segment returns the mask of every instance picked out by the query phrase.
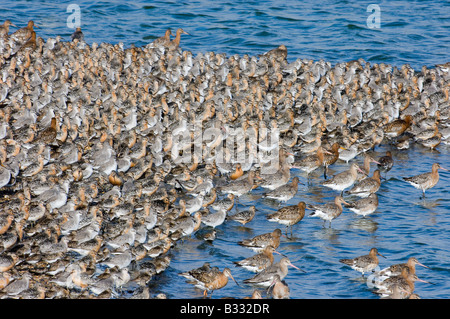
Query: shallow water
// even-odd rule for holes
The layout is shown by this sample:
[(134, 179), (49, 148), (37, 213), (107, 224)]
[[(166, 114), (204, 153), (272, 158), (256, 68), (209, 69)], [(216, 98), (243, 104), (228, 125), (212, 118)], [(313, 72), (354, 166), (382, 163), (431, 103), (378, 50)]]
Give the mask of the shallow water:
[[(390, 148), (396, 162), (378, 191), (379, 207), (375, 213), (364, 218), (345, 209), (341, 216), (334, 220), (330, 228), (319, 219), (308, 217), (311, 211), (307, 211), (303, 220), (293, 226), (292, 238), (283, 237), (278, 250), (290, 258), (291, 262), (306, 272), (290, 268), (286, 279), (291, 291), (291, 298), (377, 298), (360, 274), (339, 262), (340, 258), (350, 258), (367, 254), (373, 246), (387, 258), (379, 257), (381, 268), (397, 263), (405, 262), (412, 255), (431, 269), (416, 266), (417, 276), (431, 284), (416, 282), (415, 291), (422, 298), (448, 298), (450, 294), (450, 285), (447, 279), (450, 274), (450, 250), (448, 246), (448, 232), (450, 228), (450, 199), (448, 195), (450, 187), (450, 172), (440, 173), (440, 181), (435, 187), (427, 192), (425, 200), (420, 199), (422, 193), (401, 179), (405, 177), (428, 171), (433, 162), (448, 163), (450, 148), (442, 146), (438, 151), (431, 152), (419, 146), (406, 150), (395, 150), (384, 144), (371, 153), (375, 158), (382, 155)], [(241, 197), (237, 209), (241, 210), (250, 205), (256, 205), (257, 213), (254, 219), (244, 227), (230, 219), (217, 228), (217, 239), (210, 244), (195, 236), (176, 245), (170, 267), (150, 285), (157, 291), (163, 291), (173, 298), (201, 298), (203, 293), (187, 283), (178, 273), (200, 266), (207, 261), (221, 269), (228, 266), (241, 287), (230, 281), (226, 287), (213, 293), (213, 298), (232, 296), (239, 297), (251, 296), (254, 287), (242, 284), (242, 280), (254, 276), (250, 271), (234, 266), (233, 262), (251, 256), (254, 252), (238, 245), (238, 241), (259, 234), (269, 232), (278, 227), (284, 231), (284, 226), (266, 220), (266, 215), (278, 209), (277, 202), (257, 199), (265, 190), (258, 188), (248, 195)], [(309, 186), (300, 185), (297, 195), (285, 204), (292, 205), (302, 201), (309, 203), (318, 203), (332, 201), (337, 193), (319, 185), (323, 180), (323, 170), (312, 172), (312, 180)], [(330, 173), (339, 172), (347, 168), (346, 162), (338, 162), (330, 169)], [(299, 176), (301, 182), (306, 183), (304, 172), (293, 169), (291, 176)], [(362, 165), (363, 159), (359, 155), (355, 160)], [(345, 196), (350, 201), (355, 198)], [(278, 261), (280, 256), (275, 255)]]
[[(287, 45), (290, 61), (297, 58), (324, 59), (333, 63), (361, 58), (372, 63), (387, 63), (399, 66), (407, 63), (416, 69), (447, 62), (450, 45), (450, 3), (446, 1), (381, 1), (381, 29), (369, 29), (366, 24), (368, 1), (325, 1), (319, 5), (312, 1), (171, 1), (158, 1), (108, 2), (91, 0), (74, 2), (81, 7), (81, 24), (87, 43), (104, 42), (143, 45), (162, 35), (166, 28), (182, 27), (192, 35), (182, 37), (181, 47), (195, 53), (212, 51), (243, 55), (260, 54), (283, 43)], [(380, 204), (377, 212), (364, 219), (347, 210), (329, 226), (323, 227), (323, 220), (306, 217), (293, 228), (293, 238), (283, 238), (279, 250), (306, 273), (290, 268), (286, 281), (291, 289), (291, 298), (377, 298), (358, 273), (337, 260), (367, 254), (371, 247), (376, 247), (387, 259), (380, 257), (380, 267), (405, 261), (412, 255), (431, 269), (417, 267), (417, 276), (433, 284), (416, 283), (416, 292), (423, 298), (450, 298), (450, 252), (448, 236), (450, 229), (450, 173), (441, 171), (441, 178), (436, 187), (428, 191), (425, 200), (420, 200), (421, 192), (404, 182), (401, 178), (429, 171), (432, 163), (439, 162), (448, 166), (450, 148), (442, 145), (435, 151), (431, 152), (419, 146), (400, 151), (392, 148), (395, 164), (378, 192)], [(243, 297), (252, 295), (253, 287), (241, 284), (242, 280), (251, 277), (252, 273), (234, 266), (232, 262), (251, 256), (255, 252), (237, 245), (237, 241), (271, 231), (278, 227), (284, 231), (284, 226), (267, 221), (265, 215), (278, 209), (277, 202), (259, 199), (265, 190), (258, 188), (249, 195), (241, 197), (237, 209), (256, 204), (257, 216), (246, 227), (229, 220), (217, 228), (217, 238), (211, 245), (195, 236), (178, 243), (170, 252), (172, 259), (169, 268), (149, 283), (153, 293), (164, 292), (171, 298), (201, 298), (203, 293), (187, 283), (177, 273), (201, 266), (206, 261), (221, 269), (229, 267), (240, 286), (231, 282), (224, 288), (213, 293), (214, 298), (229, 296)], [(57, 4), (43, 1), (1, 1), (0, 6), (0, 20), (8, 19), (22, 27), (30, 18), (40, 27), (36, 33), (45, 39), (59, 35), (68, 40), (73, 30), (67, 27), (67, 6), (74, 1), (62, 1)], [(300, 185), (297, 196), (285, 205), (295, 204), (299, 201), (318, 203), (332, 200), (337, 193), (319, 185), (323, 178), (322, 170), (312, 174), (311, 184), (307, 186)], [(330, 168), (329, 175), (346, 169), (347, 164), (340, 161)], [(390, 146), (383, 145), (375, 151), (374, 157), (383, 155)], [(291, 176), (300, 176), (301, 182), (307, 182), (302, 171), (292, 169)]]

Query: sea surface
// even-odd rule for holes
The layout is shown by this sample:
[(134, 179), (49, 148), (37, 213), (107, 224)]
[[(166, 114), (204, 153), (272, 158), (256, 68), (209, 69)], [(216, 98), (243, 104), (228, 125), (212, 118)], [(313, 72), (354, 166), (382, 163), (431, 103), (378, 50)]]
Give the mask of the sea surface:
[[(385, 63), (397, 66), (408, 64), (418, 71), (424, 65), (430, 68), (449, 61), (450, 43), (450, 1), (444, 1), (279, 1), (86, 1), (0, 1), (0, 22), (9, 19), (18, 26), (23, 27), (32, 18), (38, 26), (37, 35), (43, 38), (60, 36), (67, 41), (72, 33), (75, 11), (69, 10), (74, 5), (80, 9), (79, 22), (88, 43), (98, 42), (123, 43), (124, 47), (144, 45), (163, 35), (167, 28), (182, 28), (191, 35), (182, 35), (181, 47), (196, 54), (212, 51), (234, 55), (257, 55), (283, 44), (287, 46), (289, 62), (299, 58), (329, 61), (333, 64), (361, 58), (372, 63)], [(291, 268), (285, 279), (291, 289), (291, 298), (378, 298), (359, 273), (340, 263), (339, 259), (366, 255), (373, 246), (387, 258), (380, 257), (380, 267), (402, 262), (413, 256), (430, 268), (416, 267), (418, 277), (431, 283), (416, 283), (415, 292), (422, 298), (450, 298), (450, 172), (441, 171), (440, 183), (426, 193), (426, 200), (420, 199), (421, 193), (401, 178), (429, 171), (435, 161), (450, 169), (450, 147), (441, 144), (434, 152), (415, 144), (408, 150), (398, 150), (390, 145), (382, 145), (371, 155), (378, 157), (391, 149), (396, 163), (378, 192), (380, 205), (373, 215), (362, 218), (347, 210), (329, 226), (323, 227), (323, 220), (307, 217), (294, 226), (292, 237), (283, 237), (279, 250), (305, 272)], [(241, 281), (254, 275), (247, 270), (235, 267), (233, 262), (251, 256), (255, 252), (237, 245), (238, 241), (271, 231), (278, 227), (284, 231), (285, 227), (266, 220), (266, 215), (279, 209), (278, 203), (260, 198), (264, 191), (259, 188), (239, 199), (238, 211), (254, 204), (257, 208), (256, 218), (244, 227), (233, 221), (227, 221), (217, 228), (217, 239), (212, 243), (206, 243), (198, 235), (177, 243), (170, 253), (172, 258), (169, 268), (150, 282), (151, 293), (165, 292), (169, 298), (202, 298), (202, 292), (186, 282), (178, 273), (200, 266), (206, 261), (220, 268), (229, 267), (240, 286), (230, 281), (226, 287), (213, 293), (213, 298), (250, 296), (254, 288)], [(304, 185), (300, 185), (297, 196), (283, 205), (291, 205), (303, 201), (310, 204), (331, 201), (337, 194), (319, 184), (324, 180), (322, 171), (313, 172), (309, 185), (302, 171), (292, 169), (291, 176), (299, 176)], [(346, 163), (339, 162), (330, 168), (330, 175), (348, 168)], [(379, 28), (373, 26), (370, 16), (379, 13)], [(369, 4), (378, 4), (379, 11), (367, 11)], [(362, 164), (362, 158), (357, 156), (356, 161)]]

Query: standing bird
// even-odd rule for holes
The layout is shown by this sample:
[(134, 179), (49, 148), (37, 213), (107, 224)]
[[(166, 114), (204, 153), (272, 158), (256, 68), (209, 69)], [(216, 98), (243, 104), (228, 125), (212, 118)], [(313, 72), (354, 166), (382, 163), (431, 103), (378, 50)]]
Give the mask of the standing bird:
[(278, 274), (276, 275), (275, 275), (273, 280), (271, 284), (268, 289), (268, 293), (269, 291), (273, 298), (274, 299), (289, 299), (290, 295), (290, 290), (288, 286), (285, 281), (281, 280), (280, 276)]
[(328, 166), (329, 166), (335, 163), (339, 158), (339, 149), (341, 149), (341, 147), (338, 143), (334, 143), (332, 146), (330, 151), (325, 153), (324, 156), (323, 160), (324, 170), (324, 179), (327, 179)]
[(309, 155), (297, 162), (294, 162), (292, 165), (293, 168), (297, 168), (307, 173), (307, 177), (309, 178), (310, 173), (320, 167), (324, 162), (324, 156), (327, 151), (326, 151), (321, 147), (320, 146), (317, 150), (316, 154), (313, 154)]
[(379, 158), (378, 160), (379, 164), (377, 164), (378, 169), (381, 171), (386, 173), (385, 175), (385, 179), (386, 179), (387, 173), (387, 172), (391, 170), (394, 164), (394, 161), (392, 155), (390, 151), (386, 151), (386, 155)]
[(77, 27), (73, 34), (71, 36), (71, 40), (74, 41), (76, 39), (81, 42), (82, 41), (84, 41), (84, 35), (80, 27)]
[(385, 136), (389, 137), (390, 138), (394, 138), (398, 137), (404, 133), (410, 126), (413, 121), (413, 117), (411, 115), (407, 115), (406, 114), (405, 119), (397, 119), (387, 124), (383, 127)]
[(254, 206), (250, 206), (248, 210), (243, 211), (239, 211), (239, 212), (229, 216), (227, 217), (230, 219), (240, 223), (243, 225), (247, 224), (249, 222), (254, 218), (256, 211), (256, 207)]
[(286, 46), (282, 44), (276, 48), (269, 51), (263, 54), (263, 56), (267, 57), (269, 59), (273, 59), (280, 63), (286, 61), (288, 52)]
[(216, 267), (214, 267), (208, 270), (197, 272), (188, 272), (178, 274), (189, 280), (188, 283), (192, 284), (196, 287), (203, 290), (204, 297), (207, 297), (208, 292), (211, 292), (210, 298), (215, 289), (216, 290), (225, 287), (228, 282), (228, 278), (231, 278), (239, 287), (239, 285), (233, 277), (229, 268), (225, 268), (222, 272)]
[(339, 262), (343, 263), (349, 266), (353, 269), (362, 273), (363, 278), (364, 277), (364, 273), (370, 272), (374, 270), (378, 265), (379, 264), (379, 260), (377, 256), (378, 255), (383, 257), (386, 258), (386, 257), (379, 253), (377, 249), (378, 248), (371, 248), (371, 249), (368, 255), (365, 255), (361, 256), (351, 259), (340, 259)]
[(161, 46), (165, 46), (169, 44), (170, 42), (170, 36), (173, 35), (170, 28), (169, 28), (165, 31), (165, 35), (154, 40), (151, 45), (154, 47)]
[(30, 20), (27, 25), (26, 27), (21, 28), (13, 33), (10, 38), (15, 42), (19, 44), (23, 44), (24, 43), (30, 39), (34, 30), (33, 27), (37, 27), (34, 23), (34, 21)]
[(362, 172), (357, 163), (352, 163), (349, 170), (339, 173), (330, 179), (323, 182), (323, 186), (329, 187), (330, 188), (334, 190), (341, 191), (341, 197), (343, 194), (343, 190), (353, 185), (356, 180), (358, 170)]
[(273, 253), (278, 253), (272, 245), (268, 245), (261, 252), (256, 254), (252, 256), (239, 261), (233, 262), (235, 265), (243, 268), (253, 272), (259, 272), (263, 270), (272, 265), (274, 260)]
[(346, 193), (351, 195), (355, 195), (363, 198), (367, 197), (371, 194), (376, 193), (380, 187), (381, 183), (380, 176), (380, 170), (376, 169), (372, 177), (368, 177), (362, 180), (356, 184), (348, 191)]
[(371, 193), (368, 197), (360, 199), (354, 202), (347, 205), (346, 205), (348, 209), (358, 215), (362, 215), (364, 217), (375, 212), (379, 204), (378, 197), (375, 193)]
[(253, 277), (245, 280), (242, 282), (249, 284), (253, 284), (268, 287), (271, 285), (276, 275), (278, 275), (282, 281), (288, 273), (288, 265), (302, 271), (304, 271), (291, 263), (287, 257), (283, 257), (279, 262), (275, 263), (271, 266), (258, 273)]
[(32, 30), (30, 38), (24, 43), (16, 53), (17, 55), (19, 52), (22, 53), (29, 51), (32, 51), (36, 49), (37, 44), (36, 43), (36, 32)]
[(415, 282), (417, 281), (426, 283), (430, 282), (418, 278), (416, 274), (410, 272), (405, 268), (403, 268), (400, 275), (390, 277), (382, 281), (383, 282), (376, 283), (375, 288), (379, 288), (374, 292), (382, 296), (391, 295), (394, 293), (394, 287), (397, 286), (401, 288), (404, 292), (404, 296), (405, 298), (411, 295), (414, 291)]
[(439, 180), (439, 176), (438, 169), (441, 169), (447, 171), (449, 170), (442, 167), (441, 167), (439, 163), (434, 163), (432, 166), (432, 171), (427, 173), (423, 173), (412, 177), (404, 177), (403, 179), (407, 182), (411, 184), (413, 186), (418, 189), (421, 189), (423, 193), (423, 199), (425, 199), (425, 191), (433, 187), (437, 184)]
[(280, 208), (277, 212), (267, 215), (268, 221), (277, 222), (281, 224), (286, 225), (286, 233), (287, 235), (287, 230), (290, 225), (291, 229), (291, 236), (292, 234), (292, 226), (302, 220), (305, 215), (305, 210), (306, 206), (305, 202), (300, 201), (297, 205), (294, 205)]
[(175, 38), (171, 41), (170, 41), (168, 45), (167, 44), (169, 50), (176, 50), (179, 46), (181, 37), (181, 33), (182, 34), (190, 35), (187, 32), (180, 28), (178, 28), (176, 32)]
[(4, 24), (2, 25), (0, 25), (0, 38), (7, 38), (9, 35), (9, 27), (12, 26), (17, 27), (17, 26), (13, 24), (10, 20), (5, 20)]
[(233, 194), (233, 195), (238, 197), (249, 192), (253, 189), (254, 183), (255, 172), (251, 170), (248, 174), (247, 178), (239, 179), (233, 181), (221, 187), (220, 190), (222, 193)]
[(424, 265), (418, 261), (416, 257), (410, 257), (407, 261), (406, 263), (401, 263), (392, 265), (383, 269), (379, 271), (378, 276), (378, 277), (384, 279), (382, 280), (387, 279), (387, 277), (399, 276), (402, 272), (404, 268), (405, 269), (410, 273), (415, 273), (415, 265), (419, 265), (423, 267), (428, 268), (430, 267)]
[(329, 227), (331, 227), (331, 221), (341, 215), (342, 211), (343, 211), (342, 204), (343, 203), (348, 205), (348, 203), (340, 196), (336, 196), (334, 201), (333, 203), (329, 203), (318, 205), (308, 205), (308, 209), (315, 211), (308, 216), (312, 217), (316, 217), (316, 216), (324, 220), (324, 226), (326, 221), (330, 221)]
[(270, 245), (274, 247), (275, 249), (279, 247), (280, 243), (280, 238), (282, 234), (281, 230), (277, 228), (273, 232), (261, 234), (253, 237), (254, 238), (249, 239), (245, 239), (241, 241), (238, 242), (239, 245), (249, 248), (257, 252), (259, 252), (263, 250), (266, 246)]
[(290, 184), (286, 184), (279, 187), (263, 195), (264, 198), (268, 198), (275, 199), (281, 201), (287, 201), (294, 197), (296, 194), (298, 190), (298, 186), (299, 182), (299, 177), (295, 176)]

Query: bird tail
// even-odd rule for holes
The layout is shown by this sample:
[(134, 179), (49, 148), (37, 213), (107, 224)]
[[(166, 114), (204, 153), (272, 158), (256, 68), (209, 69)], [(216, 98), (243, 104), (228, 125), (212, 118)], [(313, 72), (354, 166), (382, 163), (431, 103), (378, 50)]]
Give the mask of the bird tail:
[(350, 265), (352, 262), (352, 260), (350, 259), (341, 259), (338, 261), (347, 265)]

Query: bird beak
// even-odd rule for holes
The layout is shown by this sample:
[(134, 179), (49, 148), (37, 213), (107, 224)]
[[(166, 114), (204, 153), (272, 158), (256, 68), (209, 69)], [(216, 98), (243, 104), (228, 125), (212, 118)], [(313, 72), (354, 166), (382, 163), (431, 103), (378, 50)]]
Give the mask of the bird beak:
[(358, 166), (357, 168), (359, 172), (360, 172), (365, 175), (368, 175)]
[(424, 265), (418, 262), (416, 263), (421, 266), (429, 269), (430, 267)]
[(377, 254), (382, 257), (386, 258), (387, 259), (385, 256), (378, 252)]
[(377, 161), (373, 159), (372, 158), (372, 162), (373, 162), (380, 165), (381, 164)]
[(450, 171), (448, 169), (441, 167), (439, 168), (446, 171)]
[(418, 278), (415, 280), (421, 282), (431, 284), (433, 283), (426, 281), (419, 278)]
[(190, 35), (188, 32), (184, 31), (181, 33), (188, 35)]
[(10, 25), (13, 26), (17, 28), (17, 26), (16, 25), (11, 23)]
[(291, 263), (289, 263), (289, 265), (296, 269), (301, 271), (305, 273), (307, 272), (299, 268)]
[(236, 285), (240, 287), (240, 285), (238, 283), (231, 274), (230, 272), (230, 276), (232, 280), (236, 283)]

